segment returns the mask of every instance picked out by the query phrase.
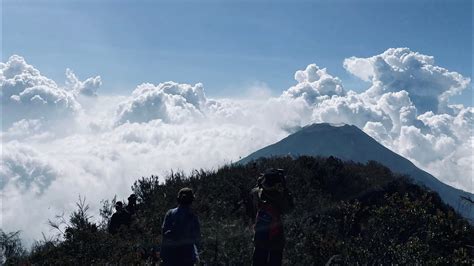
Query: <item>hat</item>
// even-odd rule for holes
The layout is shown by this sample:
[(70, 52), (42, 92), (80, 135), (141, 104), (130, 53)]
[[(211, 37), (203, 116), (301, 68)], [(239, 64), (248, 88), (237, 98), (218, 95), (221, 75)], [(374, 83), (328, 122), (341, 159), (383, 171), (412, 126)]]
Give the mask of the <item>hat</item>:
[(267, 169), (263, 174), (262, 172), (261, 181), (261, 186), (265, 189), (269, 189), (273, 188), (279, 184), (285, 185), (285, 178), (283, 173), (284, 171), (283, 169), (279, 169), (269, 168), (271, 169)]

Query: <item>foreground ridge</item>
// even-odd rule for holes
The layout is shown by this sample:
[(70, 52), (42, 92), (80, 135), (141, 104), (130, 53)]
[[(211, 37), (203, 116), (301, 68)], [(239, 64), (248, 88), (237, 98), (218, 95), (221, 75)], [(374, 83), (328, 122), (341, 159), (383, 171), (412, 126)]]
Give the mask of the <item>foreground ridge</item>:
[(474, 229), (468, 222), (442, 201), (438, 194), (413, 183), (406, 177), (394, 174), (386, 167), (372, 160), (364, 164), (344, 161), (334, 157), (313, 157), (301, 156), (295, 159), (288, 157), (259, 159), (248, 164), (225, 166), (216, 171), (195, 171), (189, 176), (179, 173), (171, 173), (164, 181), (156, 176), (141, 178), (131, 188), (138, 199), (136, 217), (129, 228), (112, 235), (106, 231), (113, 201), (106, 201), (101, 211), (102, 223), (95, 223), (90, 220), (86, 205), (82, 204), (71, 216), (59, 239), (44, 240), (37, 243), (29, 254), (20, 254), (8, 257), (8, 263), (28, 262), (38, 264), (87, 264), (108, 263), (119, 264), (154, 263), (150, 254), (159, 252), (162, 222), (166, 211), (175, 205), (177, 191), (183, 187), (191, 187), (196, 195), (193, 205), (193, 212), (200, 218), (202, 242), (199, 256), (203, 265), (250, 265), (252, 250), (252, 224), (245, 208), (248, 193), (255, 185), (257, 176), (267, 168), (281, 168), (286, 169), (288, 187), (294, 195), (294, 210), (285, 216), (284, 223), (287, 239), (283, 256), (283, 265), (321, 265), (331, 260), (335, 263), (387, 264), (396, 263), (456, 264), (473, 262)]

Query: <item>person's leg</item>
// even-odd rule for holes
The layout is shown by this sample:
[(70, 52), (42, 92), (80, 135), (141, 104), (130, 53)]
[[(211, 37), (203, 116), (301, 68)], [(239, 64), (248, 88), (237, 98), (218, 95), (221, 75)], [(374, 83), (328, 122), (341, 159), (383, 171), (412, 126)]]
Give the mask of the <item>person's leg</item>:
[(196, 264), (192, 262), (175, 261), (171, 262), (167, 261), (162, 261), (160, 265), (163, 266), (193, 266)]
[(256, 247), (254, 248), (253, 259), (253, 266), (266, 266), (268, 262), (268, 258), (269, 254), (268, 250), (263, 249), (261, 248)]
[(283, 250), (271, 250), (269, 253), (269, 260), (268, 265), (271, 266), (281, 266), (282, 264), (282, 260)]

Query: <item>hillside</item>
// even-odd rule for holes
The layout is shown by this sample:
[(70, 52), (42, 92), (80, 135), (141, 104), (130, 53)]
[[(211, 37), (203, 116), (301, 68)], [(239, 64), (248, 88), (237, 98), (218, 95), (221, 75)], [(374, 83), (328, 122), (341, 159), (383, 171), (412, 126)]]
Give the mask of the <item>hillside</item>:
[(438, 193), (445, 202), (450, 205), (466, 218), (474, 221), (474, 208), (463, 204), (461, 197), (474, 198), (473, 194), (452, 187), (439, 181), (438, 179), (426, 172), (418, 168), (410, 161), (385, 147), (369, 136), (364, 132), (355, 126), (347, 125), (342, 125), (336, 126), (326, 123), (314, 124), (307, 126), (276, 143), (263, 148), (253, 153), (238, 162), (244, 164), (261, 157), (281, 156), (285, 156), (289, 155), (294, 157), (302, 155), (313, 156), (334, 156), (346, 160), (351, 160), (356, 162), (365, 163), (372, 160), (380, 163), (386, 166), (394, 172), (410, 176), (417, 182)]
[[(139, 199), (139, 210), (132, 226), (111, 237), (106, 231), (107, 222), (111, 214), (112, 201), (105, 201), (101, 213), (102, 223), (92, 223), (90, 217), (85, 204), (79, 203), (78, 208), (65, 222), (61, 239), (39, 241), (29, 254), (11, 252), (7, 264), (26, 262), (42, 265), (57, 264), (129, 264), (151, 262), (146, 256), (150, 250), (159, 246), (161, 224), (166, 210), (175, 206), (176, 192), (184, 186), (192, 187), (198, 196), (192, 207), (199, 217), (202, 231), (201, 260), (209, 265), (250, 265), (252, 250), (252, 230), (245, 208), (245, 200), (259, 173), (270, 167), (287, 169), (287, 183), (295, 198), (295, 209), (285, 217), (287, 242), (284, 255), (284, 265), (323, 265), (331, 258), (339, 263), (384, 264), (396, 263), (451, 264), (474, 263), (471, 247), (474, 243), (474, 228), (450, 207), (444, 204), (438, 195), (412, 183), (404, 177), (395, 175), (387, 168), (373, 161), (363, 164), (343, 161), (333, 157), (326, 158), (301, 156), (295, 159), (289, 157), (261, 159), (249, 164), (227, 166), (215, 171), (195, 171), (190, 177), (176, 172), (166, 177), (166, 182), (159, 182), (160, 178), (153, 176), (137, 180), (132, 189)], [(119, 195), (122, 199), (128, 195)]]

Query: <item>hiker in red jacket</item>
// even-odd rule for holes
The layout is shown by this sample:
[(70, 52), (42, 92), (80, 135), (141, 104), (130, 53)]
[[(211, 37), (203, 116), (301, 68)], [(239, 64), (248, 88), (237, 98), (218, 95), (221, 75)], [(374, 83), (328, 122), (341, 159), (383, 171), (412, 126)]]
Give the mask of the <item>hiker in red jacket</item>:
[(259, 177), (257, 187), (251, 192), (254, 196), (257, 211), (255, 220), (254, 231), (254, 243), (253, 266), (277, 265), (281, 265), (282, 261), (283, 249), (285, 244), (285, 240), (282, 221), (282, 215), (293, 208), (293, 200), (291, 195), (286, 186), (286, 181), (282, 169), (268, 169), (264, 174)]

